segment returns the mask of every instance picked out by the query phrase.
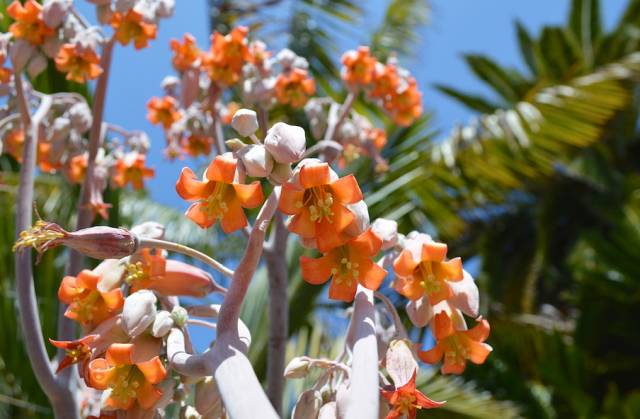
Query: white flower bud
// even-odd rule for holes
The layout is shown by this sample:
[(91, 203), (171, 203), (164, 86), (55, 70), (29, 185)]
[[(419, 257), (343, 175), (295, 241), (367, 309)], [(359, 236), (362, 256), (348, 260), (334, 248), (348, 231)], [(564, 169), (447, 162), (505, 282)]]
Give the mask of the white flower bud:
[(273, 169), (274, 164), (273, 159), (266, 149), (263, 145), (250, 145), (239, 150), (237, 154), (244, 166), (247, 174), (252, 177), (267, 177)]
[(337, 405), (335, 401), (330, 401), (322, 406), (319, 412), (318, 417), (317, 419), (333, 419), (337, 418)]
[(299, 397), (292, 413), (292, 419), (300, 419), (317, 418), (322, 402), (322, 397), (320, 392), (316, 390), (305, 390)]
[(170, 312), (162, 310), (158, 312), (152, 325), (152, 335), (159, 338), (164, 336), (168, 334), (171, 329), (174, 325), (174, 321)]
[(235, 131), (241, 136), (245, 137), (249, 136), (257, 131), (259, 127), (257, 116), (256, 112), (252, 110), (248, 109), (239, 109), (233, 116), (231, 124)]
[(383, 250), (387, 250), (393, 247), (397, 244), (398, 240), (398, 225), (396, 221), (382, 218), (378, 218), (373, 222), (372, 227), (373, 232), (380, 238), (383, 242), (381, 249)]
[(48, 37), (41, 46), (41, 50), (46, 56), (50, 58), (54, 58), (58, 53), (60, 49), (64, 42), (64, 41), (56, 37)]
[(370, 224), (370, 220), (368, 211), (368, 207), (363, 199), (353, 204), (346, 205), (347, 209), (351, 211), (355, 217), (353, 221), (347, 226), (344, 231), (345, 233), (354, 237), (361, 234), (368, 229)]
[(74, 105), (67, 111), (67, 115), (71, 122), (72, 128), (80, 134), (83, 134), (88, 131), (91, 126), (92, 122), (92, 115), (91, 111), (88, 106), (85, 102), (79, 102)]
[(289, 363), (285, 369), (284, 373), (284, 377), (291, 379), (297, 379), (306, 377), (309, 373), (311, 364), (309, 360), (302, 357), (294, 357)]
[(129, 336), (134, 337), (139, 335), (143, 332), (154, 322), (157, 312), (156, 305), (157, 299), (153, 292), (148, 290), (140, 290), (128, 296), (125, 300), (122, 313), (122, 325), (123, 329)]
[(179, 306), (176, 306), (172, 309), (171, 316), (176, 326), (181, 327), (183, 327), (186, 323), (188, 319), (188, 314), (187, 310), (183, 307)]
[(304, 129), (298, 126), (290, 125), (280, 122), (278, 122), (269, 129), (266, 137), (264, 143), (267, 149), (271, 154), (276, 162), (281, 163), (293, 163), (299, 161), (303, 156), (306, 149), (306, 141)]
[(408, 302), (406, 306), (406, 311), (409, 318), (413, 324), (417, 327), (421, 328), (426, 326), (430, 322), (433, 317), (433, 308), (427, 297), (423, 297), (417, 300), (413, 300)]
[(386, 361), (385, 365), (388, 373), (397, 388), (400, 387), (409, 382), (414, 372), (418, 367), (417, 361), (415, 360), (411, 344), (409, 341), (397, 339), (399, 340), (392, 340), (390, 343), (386, 353)]
[(180, 85), (180, 81), (177, 77), (173, 76), (170, 75), (163, 78), (161, 82), (161, 87), (165, 92), (166, 93), (170, 95), (174, 95), (177, 91)]
[(14, 43), (11, 45), (10, 50), (11, 61), (12, 61), (15, 73), (22, 71), (29, 61), (32, 56), (35, 52), (35, 47), (28, 42), (23, 39), (16, 39)]
[(33, 78), (40, 74), (40, 73), (46, 69), (48, 63), (47, 59), (45, 55), (40, 53), (38, 53), (32, 57), (28, 64), (27, 68), (27, 72), (30, 77)]
[(42, 15), (44, 22), (48, 27), (53, 28), (57, 28), (66, 18), (68, 13), (71, 6), (72, 0), (48, 0), (44, 5), (42, 9)]
[(282, 164), (284, 163), (274, 163), (273, 168), (268, 178), (271, 183), (278, 185), (282, 184), (288, 181), (291, 177), (293, 172), (290, 164), (288, 163)]
[(130, 232), (142, 237), (154, 239), (162, 239), (164, 236), (165, 228), (162, 224), (155, 222), (145, 222), (141, 224), (136, 225), (131, 228)]
[(156, 12), (156, 16), (160, 18), (167, 18), (172, 16), (174, 12), (175, 6), (175, 0), (158, 0), (157, 5)]
[(49, 131), (50, 133), (50, 141), (58, 141), (63, 139), (67, 137), (71, 128), (71, 124), (69, 119), (65, 117), (57, 117), (54, 121)]
[(284, 70), (291, 68), (297, 55), (291, 50), (287, 48), (283, 48), (276, 56), (276, 59), (280, 64)]

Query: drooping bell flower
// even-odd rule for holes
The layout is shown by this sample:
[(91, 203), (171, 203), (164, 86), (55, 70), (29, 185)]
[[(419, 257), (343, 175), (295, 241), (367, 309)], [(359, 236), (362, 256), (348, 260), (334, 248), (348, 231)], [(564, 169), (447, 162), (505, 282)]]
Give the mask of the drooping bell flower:
[(383, 242), (370, 228), (368, 230), (345, 244), (334, 248), (319, 258), (315, 259), (303, 256), (299, 259), (303, 278), (308, 283), (316, 285), (325, 283), (329, 278), (333, 278), (329, 290), (329, 298), (337, 300), (351, 302), (355, 295), (358, 283), (371, 290), (377, 290), (388, 273), (370, 259), (378, 253)]
[(249, 184), (238, 183), (237, 160), (230, 152), (215, 158), (204, 173), (202, 182), (197, 179), (191, 168), (184, 168), (176, 185), (177, 192), (183, 199), (194, 202), (186, 212), (187, 217), (203, 228), (209, 228), (219, 220), (222, 230), (227, 234), (247, 226), (247, 219), (242, 208), (255, 208), (263, 202), (264, 198), (260, 183), (256, 181)]
[(421, 246), (403, 250), (393, 263), (394, 271), (397, 276), (395, 287), (399, 293), (412, 300), (416, 300), (426, 295), (432, 305), (452, 297), (452, 290), (448, 283), (461, 281), (463, 277), (462, 261), (459, 257), (445, 262), (447, 250), (447, 244), (432, 242), (421, 243)]
[(441, 407), (446, 402), (438, 402), (430, 399), (416, 388), (416, 370), (408, 382), (392, 391), (386, 390), (381, 391), (382, 396), (390, 403), (391, 409), (385, 419), (394, 419), (404, 417), (411, 419), (416, 419), (417, 410), (436, 408)]
[(289, 104), (295, 108), (303, 107), (316, 91), (314, 78), (310, 78), (307, 71), (299, 68), (293, 68), (290, 72), (281, 74), (278, 77), (275, 84), (275, 95), (279, 103), (284, 105)]
[(115, 173), (112, 178), (114, 183), (119, 187), (124, 187), (130, 182), (135, 190), (144, 189), (144, 179), (153, 177), (155, 173), (154, 169), (145, 166), (146, 160), (146, 156), (136, 152), (132, 152), (117, 160), (114, 169), (115, 169)]
[(484, 363), (487, 357), (492, 350), (492, 347), (484, 342), (487, 338), (490, 331), (490, 327), (487, 320), (481, 319), (473, 328), (466, 330), (457, 330), (450, 316), (445, 310), (435, 315), (433, 327), (434, 336), (436, 340), (436, 344), (432, 349), (425, 351), (418, 351), (418, 357), (424, 362), (432, 364), (437, 363), (444, 357), (444, 362), (441, 370), (443, 374), (461, 374), (465, 369), (467, 359), (475, 364), (480, 364)]
[(406, 79), (406, 85), (400, 90), (391, 95), (384, 103), (384, 107), (397, 125), (408, 126), (417, 118), (422, 114), (422, 95), (418, 89), (416, 80), (412, 77)]
[(96, 52), (90, 48), (82, 48), (77, 45), (71, 44), (65, 44), (60, 49), (55, 59), (56, 67), (59, 71), (66, 73), (66, 79), (82, 84), (97, 78), (102, 74), (103, 70), (100, 66), (100, 58)]
[(397, 67), (393, 64), (385, 64), (377, 63), (373, 74), (372, 85), (372, 89), (369, 93), (372, 97), (377, 98), (385, 99), (396, 93), (401, 79)]
[(218, 289), (211, 276), (203, 270), (180, 261), (165, 259), (160, 252), (153, 253), (148, 249), (143, 249), (138, 261), (126, 265), (127, 274), (124, 281), (131, 285), (132, 293), (142, 289), (150, 289), (164, 296), (189, 296), (201, 298)]
[(355, 50), (351, 50), (344, 53), (341, 60), (343, 65), (341, 74), (342, 78), (347, 84), (355, 86), (362, 86), (370, 84), (373, 78), (373, 74), (376, 66), (376, 59), (371, 56), (369, 48), (365, 46), (360, 46), (357, 51)]
[(92, 348), (92, 344), (97, 336), (95, 335), (89, 335), (79, 339), (71, 341), (56, 341), (49, 338), (49, 342), (56, 347), (64, 350), (67, 353), (58, 366), (56, 373), (58, 373), (65, 368), (73, 364), (80, 363), (85, 364), (90, 360)]
[(192, 68), (199, 63), (199, 60), (203, 53), (197, 46), (195, 38), (189, 33), (184, 33), (182, 43), (177, 39), (172, 39), (170, 42), (170, 48), (174, 53), (172, 60), (172, 64), (177, 71), (184, 71)]
[(343, 233), (355, 218), (354, 214), (345, 206), (362, 200), (362, 194), (355, 177), (351, 174), (335, 181), (331, 180), (329, 165), (325, 163), (311, 163), (303, 166), (299, 172), (299, 183), (288, 182), (283, 185), (278, 208), (285, 214), (293, 216), (288, 225), (288, 229), (305, 239), (315, 239), (319, 250), (324, 253), (348, 241), (351, 237)]
[(75, 184), (79, 184), (83, 182), (85, 177), (88, 164), (88, 154), (84, 153), (72, 157), (68, 162), (66, 171), (68, 178), (70, 182)]
[(202, 69), (207, 72), (212, 81), (229, 87), (239, 81), (242, 72), (242, 68), (246, 62), (250, 61), (251, 57), (248, 47), (246, 38), (248, 33), (248, 28), (241, 26), (233, 29), (229, 34), (225, 35), (215, 32), (211, 37), (211, 46), (210, 51), (204, 54), (202, 58)]
[(114, 36), (122, 45), (126, 45), (133, 41), (135, 49), (140, 49), (144, 48), (148, 45), (148, 41), (156, 38), (157, 26), (152, 23), (145, 22), (143, 15), (132, 8), (125, 14), (118, 12), (114, 13), (112, 17), (111, 24), (115, 32)]
[(147, 114), (147, 118), (153, 125), (161, 124), (165, 130), (169, 129), (172, 125), (180, 119), (181, 115), (178, 109), (178, 103), (175, 98), (169, 96), (165, 96), (161, 98), (153, 97), (148, 101), (147, 106), (148, 113)]
[(211, 153), (212, 145), (212, 138), (204, 135), (198, 135), (192, 134), (182, 140), (182, 148), (189, 156), (193, 157), (197, 157), (201, 155), (207, 156)]
[(16, 21), (10, 26), (9, 30), (15, 38), (24, 39), (28, 42), (34, 45), (42, 45), (46, 39), (55, 35), (55, 30), (47, 26), (44, 21), (42, 15), (42, 6), (37, 2), (33, 0), (27, 0), (23, 6), (19, 1), (15, 0), (7, 7), (6, 11), (9, 16)]
[(135, 345), (130, 343), (126, 344), (116, 344), (111, 345), (107, 351), (105, 358), (96, 358), (90, 362), (87, 383), (90, 387), (100, 390), (112, 389), (106, 401), (106, 405), (113, 408), (127, 410), (132, 408), (136, 402), (144, 409), (151, 409), (162, 396), (162, 392), (155, 386), (166, 378), (167, 372), (158, 355), (149, 358), (138, 356)]
[(58, 291), (58, 298), (64, 303), (69, 305), (65, 313), (65, 316), (89, 327), (93, 327), (110, 317), (118, 313), (122, 308), (124, 301), (122, 293), (120, 289), (104, 292), (100, 291), (97, 287), (100, 276), (88, 270), (84, 270), (79, 273), (77, 277), (71, 276), (66, 276), (62, 281)]

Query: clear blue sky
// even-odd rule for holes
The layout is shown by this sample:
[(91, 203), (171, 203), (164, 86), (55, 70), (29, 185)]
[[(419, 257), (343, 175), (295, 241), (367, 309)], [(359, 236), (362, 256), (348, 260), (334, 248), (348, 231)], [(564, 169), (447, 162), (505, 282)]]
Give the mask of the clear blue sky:
[[(488, 90), (468, 72), (460, 55), (467, 52), (482, 53), (497, 58), (500, 63), (521, 68), (522, 64), (518, 55), (513, 23), (518, 18), (534, 35), (543, 24), (562, 24), (568, 12), (569, 0), (432, 0), (431, 22), (420, 31), (420, 42), (416, 49), (415, 57), (405, 60), (403, 65), (411, 69), (423, 89), (425, 108), (435, 113), (434, 126), (446, 134), (455, 124), (468, 121), (472, 113), (432, 88), (433, 83), (447, 83), (460, 89), (484, 93)], [(150, 162), (156, 169), (156, 177), (148, 183), (153, 199), (161, 203), (184, 208), (185, 204), (178, 198), (173, 187), (181, 167), (190, 161), (169, 163), (162, 156), (164, 141), (162, 130), (149, 124), (145, 118), (146, 113), (145, 104), (150, 97), (162, 94), (159, 84), (164, 76), (172, 73), (168, 43), (171, 38), (180, 37), (185, 31), (194, 34), (202, 47), (206, 46), (209, 32), (205, 0), (183, 0), (177, 2), (175, 17), (161, 22), (157, 39), (144, 51), (134, 51), (132, 47), (116, 49), (106, 112), (107, 119), (127, 128), (146, 130), (153, 142)], [(375, 0), (367, 4), (367, 15), (358, 23), (357, 32), (361, 34), (340, 46), (342, 51), (368, 41), (368, 29), (380, 20), (387, 0)], [(609, 27), (616, 21), (628, 0), (602, 0), (605, 24)], [(79, 8), (89, 16), (93, 7), (86, 2), (78, 1)]]

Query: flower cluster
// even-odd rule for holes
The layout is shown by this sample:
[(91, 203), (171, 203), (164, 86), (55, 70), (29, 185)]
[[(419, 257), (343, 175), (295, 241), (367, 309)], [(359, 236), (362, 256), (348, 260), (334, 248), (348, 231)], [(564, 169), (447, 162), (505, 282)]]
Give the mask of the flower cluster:
[(149, 122), (163, 127), (167, 144), (165, 155), (169, 158), (208, 156), (215, 150), (220, 154), (222, 145), (215, 139), (221, 136), (221, 127), (216, 125), (222, 123), (228, 124), (239, 107), (232, 102), (227, 106), (222, 103), (227, 89), (237, 88), (245, 103), (253, 105), (266, 111), (277, 104), (297, 108), (304, 106), (315, 91), (315, 83), (308, 73), (308, 62), (286, 48), (274, 56), (260, 40), (248, 41), (248, 28), (236, 27), (225, 36), (217, 32), (212, 35), (210, 48), (204, 51), (199, 48), (194, 37), (188, 33), (183, 36), (182, 40), (172, 39), (169, 46), (173, 53), (172, 64), (180, 77), (168, 76), (162, 82), (164, 96), (151, 98), (147, 104)]
[[(207, 272), (184, 262), (167, 258), (167, 253), (159, 249), (142, 248), (121, 259), (106, 259), (93, 270), (84, 270), (76, 276), (68, 276), (63, 279), (58, 290), (59, 300), (68, 306), (64, 315), (82, 325), (83, 337), (72, 341), (50, 341), (54, 345), (67, 353), (58, 366), (58, 372), (74, 364), (78, 365), (80, 376), (88, 387), (105, 392), (101, 400), (87, 400), (94, 413), (101, 408), (102, 414), (115, 414), (119, 409), (133, 415), (162, 409), (170, 402), (176, 383), (168, 374), (166, 356), (166, 336), (172, 328), (185, 327), (186, 313), (181, 307), (172, 309), (161, 301), (178, 296), (201, 298), (213, 292), (223, 291)], [(40, 233), (31, 232), (27, 235), (44, 240), (48, 231), (50, 240), (81, 241), (81, 232), (66, 234), (70, 237), (52, 236), (56, 230), (48, 226), (40, 226)], [(164, 228), (156, 224), (146, 224), (131, 229), (139, 237), (161, 238)]]

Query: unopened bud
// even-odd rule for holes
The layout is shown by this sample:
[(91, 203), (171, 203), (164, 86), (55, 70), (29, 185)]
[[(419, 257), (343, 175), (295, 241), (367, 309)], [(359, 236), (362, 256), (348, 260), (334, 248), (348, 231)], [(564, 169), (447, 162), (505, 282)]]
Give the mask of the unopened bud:
[(292, 419), (298, 419), (317, 418), (322, 402), (322, 397), (320, 392), (316, 390), (305, 390), (299, 397), (292, 413)]
[(378, 218), (373, 222), (372, 227), (373, 232), (383, 241), (382, 245), (381, 250), (387, 250), (393, 247), (397, 244), (398, 240), (398, 225), (396, 221), (382, 218)]
[(238, 156), (242, 162), (248, 175), (252, 177), (267, 177), (273, 169), (274, 164), (273, 159), (269, 153), (263, 145), (250, 145), (245, 147), (238, 152)]
[(280, 122), (278, 122), (270, 128), (264, 141), (266, 147), (273, 157), (276, 162), (281, 163), (293, 163), (299, 161), (303, 156), (306, 149), (306, 141), (304, 129), (298, 126), (290, 125)]
[(136, 225), (131, 228), (131, 232), (135, 234), (140, 237), (148, 238), (153, 239), (162, 239), (164, 236), (165, 228), (162, 224), (155, 222), (146, 222)]
[(233, 138), (226, 141), (225, 142), (226, 145), (229, 150), (234, 151), (238, 151), (248, 146), (241, 140), (237, 138)]
[(90, 109), (85, 102), (79, 102), (72, 106), (68, 111), (68, 116), (71, 122), (72, 127), (79, 133), (82, 134), (89, 130), (92, 124), (92, 114)]
[(164, 336), (168, 334), (171, 329), (174, 325), (174, 321), (170, 312), (162, 310), (158, 312), (152, 325), (152, 335), (159, 338)]
[(174, 12), (175, 6), (175, 0), (158, 0), (156, 10), (155, 12), (157, 17), (162, 18), (167, 18), (172, 16)]
[(42, 12), (42, 17), (47, 27), (53, 28), (57, 28), (66, 18), (68, 13), (71, 6), (72, 0), (49, 0), (43, 5)]
[(68, 233), (57, 224), (39, 220), (33, 227), (20, 233), (20, 237), (13, 246), (13, 252), (32, 246), (38, 253), (42, 253), (51, 248), (61, 245), (71, 248), (87, 256), (97, 259), (119, 259), (134, 253), (137, 247), (137, 237), (126, 229), (103, 226), (92, 227)]
[(307, 376), (310, 370), (311, 362), (307, 359), (303, 357), (294, 357), (289, 363), (285, 369), (284, 374), (285, 377), (291, 379), (296, 379), (303, 378)]
[(241, 136), (245, 137), (249, 136), (257, 131), (259, 127), (257, 116), (256, 112), (252, 110), (243, 108), (238, 110), (233, 116), (231, 124), (235, 131), (239, 133)]
[(156, 307), (157, 299), (153, 292), (148, 290), (140, 290), (128, 296), (125, 300), (122, 313), (122, 329), (131, 337), (138, 336), (154, 323), (156, 317), (157, 311)]
[(47, 59), (45, 55), (40, 53), (37, 53), (32, 57), (27, 66), (27, 72), (30, 77), (34, 78), (46, 69), (48, 63)]
[(195, 389), (195, 409), (201, 414), (216, 418), (221, 416), (223, 406), (221, 397), (216, 383), (212, 376), (208, 376), (196, 384)]
[(184, 307), (178, 306), (176, 306), (172, 309), (171, 316), (176, 326), (181, 327), (185, 325), (187, 321), (189, 316), (187, 311)]
[(397, 389), (398, 388), (409, 382), (418, 367), (412, 348), (412, 344), (410, 341), (402, 339), (398, 339), (390, 341), (386, 354), (386, 369), (389, 375), (392, 379)]
[(21, 72), (25, 67), (34, 53), (36, 52), (35, 47), (28, 42), (23, 39), (19, 38), (14, 41), (10, 48), (10, 55), (13, 66), (15, 73)]

